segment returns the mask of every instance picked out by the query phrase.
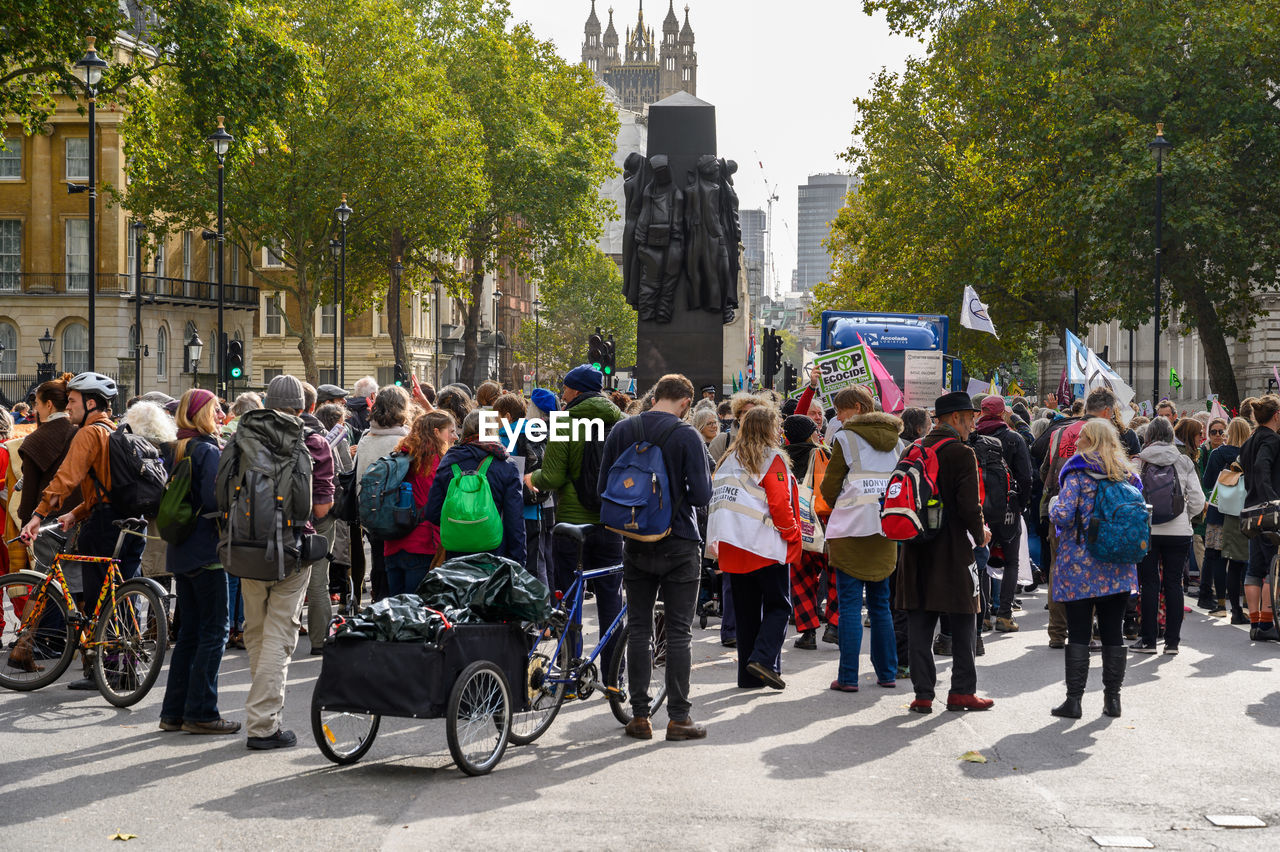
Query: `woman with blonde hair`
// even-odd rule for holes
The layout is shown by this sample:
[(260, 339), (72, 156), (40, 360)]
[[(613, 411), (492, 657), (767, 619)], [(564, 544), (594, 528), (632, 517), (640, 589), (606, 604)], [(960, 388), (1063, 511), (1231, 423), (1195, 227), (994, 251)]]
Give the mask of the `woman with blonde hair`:
[(1122, 446), (1115, 427), (1103, 418), (1086, 421), (1079, 435), (1076, 451), (1061, 470), (1059, 495), (1051, 501), (1049, 517), (1055, 528), (1058, 544), (1051, 579), (1053, 600), (1065, 605), (1068, 634), (1065, 657), (1066, 702), (1050, 711), (1055, 717), (1081, 718), (1081, 701), (1088, 677), (1089, 647), (1095, 612), (1102, 642), (1104, 697), (1104, 714), (1114, 717), (1121, 715), (1120, 696), (1128, 652), (1123, 639), (1123, 620), (1128, 599), (1138, 588), (1137, 564), (1105, 563), (1095, 557), (1088, 548), (1088, 529), (1100, 481), (1125, 482), (1141, 490), (1141, 483)]
[(171, 474), (178, 473), (187, 465), (191, 482), (189, 498), (196, 521), (188, 537), (181, 541), (170, 541), (167, 551), (167, 570), (175, 576), (178, 606), (181, 616), (160, 715), (160, 730), (201, 734), (233, 734), (240, 730), (240, 723), (221, 718), (218, 708), (217, 678), (228, 635), (228, 578), (219, 560), (215, 484), (221, 449), (217, 437), (221, 425), (220, 410), (213, 392), (196, 388), (183, 394), (176, 412), (177, 435), (168, 464)]
[(729, 576), (737, 623), (738, 687), (755, 688), (765, 684), (778, 690), (786, 687), (780, 675), (780, 655), (791, 611), (789, 596), (789, 565), (799, 564), (802, 554), (797, 485), (786, 456), (779, 448), (780, 414), (772, 405), (757, 404), (741, 416), (739, 431), (714, 472), (707, 535), (707, 553), (719, 559), (720, 570)]

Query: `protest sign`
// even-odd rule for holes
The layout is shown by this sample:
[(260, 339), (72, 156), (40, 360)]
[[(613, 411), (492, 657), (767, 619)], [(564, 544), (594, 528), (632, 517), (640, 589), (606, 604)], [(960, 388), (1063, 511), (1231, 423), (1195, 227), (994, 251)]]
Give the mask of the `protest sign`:
[(818, 392), (825, 398), (826, 407), (832, 407), (835, 393), (847, 386), (858, 384), (867, 386), (873, 394), (878, 396), (875, 382), (864, 346), (861, 344), (816, 356), (814, 360), (820, 371)]

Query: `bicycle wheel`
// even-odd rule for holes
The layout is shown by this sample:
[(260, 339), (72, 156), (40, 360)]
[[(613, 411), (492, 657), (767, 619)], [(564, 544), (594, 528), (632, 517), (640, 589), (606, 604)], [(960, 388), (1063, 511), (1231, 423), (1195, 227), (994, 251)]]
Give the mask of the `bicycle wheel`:
[(1280, 612), (1280, 554), (1272, 562), (1269, 578), (1273, 612)]
[(77, 645), (77, 631), (70, 623), (65, 601), (49, 588), (41, 595), (39, 618), (29, 619), (32, 623), (22, 624), (23, 611), (37, 605), (29, 594), (45, 577), (34, 572), (24, 571), (0, 577), (0, 655), (0, 686), (17, 691), (35, 690), (55, 682), (71, 664)]
[[(632, 718), (626, 662), (629, 631), (628, 625), (620, 631), (620, 637), (610, 663), (607, 681), (617, 684), (617, 689), (608, 693), (611, 710), (618, 721), (625, 726)], [(654, 622), (654, 638), (650, 641), (651, 658), (650, 695), (649, 710), (651, 718), (660, 709), (667, 696), (666, 676), (665, 672), (667, 659), (665, 623), (664, 613), (660, 607), (655, 609)]]
[(487, 774), (499, 762), (508, 744), (511, 728), (511, 695), (507, 680), (496, 664), (486, 660), (472, 662), (460, 675), (451, 690), (446, 720), (446, 730), (449, 749), (458, 768), (466, 774), (474, 776)]
[(372, 714), (325, 710), (313, 701), (311, 713), (311, 724), (314, 738), (322, 754), (337, 765), (348, 765), (356, 762), (368, 752), (372, 745), (380, 726), (380, 715)]
[[(510, 740), (514, 745), (527, 745), (539, 738), (550, 726), (564, 701), (567, 686), (564, 682), (553, 683), (548, 680), (567, 678), (571, 662), (570, 644), (567, 640), (560, 644), (560, 653), (555, 652), (561, 631), (553, 626), (540, 629), (539, 639), (529, 654), (525, 683), (515, 685), (512, 698), (513, 703), (522, 703), (527, 696), (529, 710), (513, 712)], [(524, 689), (524, 695), (514, 691)]]
[(168, 639), (167, 611), (160, 597), (147, 582), (136, 579), (124, 582), (115, 592), (115, 606), (100, 613), (93, 632), (93, 671), (100, 692), (110, 703), (118, 707), (128, 707), (140, 701), (153, 686), (163, 665)]

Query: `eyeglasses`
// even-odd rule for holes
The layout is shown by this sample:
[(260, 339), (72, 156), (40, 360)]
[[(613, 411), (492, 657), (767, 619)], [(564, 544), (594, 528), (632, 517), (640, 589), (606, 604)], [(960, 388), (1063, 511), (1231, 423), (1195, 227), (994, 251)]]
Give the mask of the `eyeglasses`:
[(1210, 435), (1224, 435), (1226, 430), (1221, 429), (1211, 429), (1209, 432)]

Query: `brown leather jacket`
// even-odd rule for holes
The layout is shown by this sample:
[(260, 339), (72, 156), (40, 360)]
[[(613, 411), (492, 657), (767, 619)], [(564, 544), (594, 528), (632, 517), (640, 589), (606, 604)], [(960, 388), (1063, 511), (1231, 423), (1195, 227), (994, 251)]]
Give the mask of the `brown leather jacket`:
[(44, 492), (35, 513), (45, 518), (57, 511), (76, 486), (80, 488), (83, 501), (71, 511), (76, 522), (84, 520), (101, 498), (94, 480), (89, 474), (91, 468), (105, 490), (109, 492), (111, 487), (108, 442), (109, 435), (115, 428), (108, 414), (96, 410), (88, 415), (83, 426), (78, 429), (54, 478)]

